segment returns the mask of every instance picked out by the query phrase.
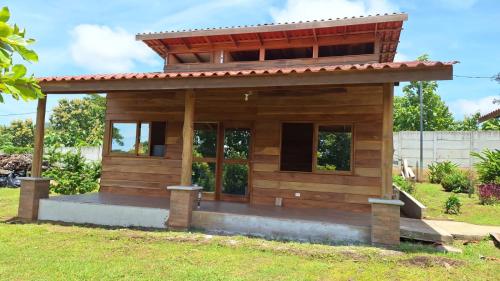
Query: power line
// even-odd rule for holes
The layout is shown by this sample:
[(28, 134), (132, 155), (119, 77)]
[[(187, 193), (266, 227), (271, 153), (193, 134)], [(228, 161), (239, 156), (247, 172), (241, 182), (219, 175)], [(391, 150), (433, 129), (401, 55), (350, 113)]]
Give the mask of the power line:
[[(35, 110), (34, 112), (18, 113), (6, 114), (0, 115), (0, 117), (16, 116), (25, 115), (33, 114), (37, 113)], [(46, 112), (50, 112), (52, 111), (48, 111)]]
[(491, 76), (476, 76), (460, 75), (453, 75), (454, 77), (463, 78), (480, 79), (494, 79), (498, 76), (497, 75)]

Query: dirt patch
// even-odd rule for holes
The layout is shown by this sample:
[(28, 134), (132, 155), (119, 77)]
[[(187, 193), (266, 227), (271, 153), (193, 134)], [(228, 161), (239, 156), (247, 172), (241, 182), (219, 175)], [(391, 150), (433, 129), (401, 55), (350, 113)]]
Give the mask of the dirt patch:
[(440, 267), (451, 268), (460, 266), (465, 264), (465, 262), (463, 261), (443, 257), (421, 256), (416, 256), (409, 259), (404, 260), (400, 261), (404, 264), (423, 268), (436, 267)]

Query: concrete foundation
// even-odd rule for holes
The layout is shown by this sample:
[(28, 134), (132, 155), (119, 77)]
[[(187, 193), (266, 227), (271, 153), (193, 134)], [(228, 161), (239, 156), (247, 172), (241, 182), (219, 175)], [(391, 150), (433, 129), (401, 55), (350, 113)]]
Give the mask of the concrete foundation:
[(319, 242), (368, 243), (370, 240), (370, 227), (344, 224), (337, 224), (319, 221), (265, 217), (226, 213), (218, 213), (203, 211), (193, 211), (192, 226), (216, 233), (249, 235), (253, 236), (279, 240), (291, 240), (309, 242)]
[[(200, 209), (196, 208), (192, 211), (191, 227), (214, 233), (236, 234), (256, 236), (265, 238), (328, 243), (336, 242), (351, 243), (369, 243), (370, 237), (369, 215), (350, 213), (321, 209), (297, 209), (268, 206), (254, 206), (247, 204), (223, 202), (203, 201)], [(167, 228), (166, 222), (172, 214), (169, 200), (165, 198), (154, 198), (142, 196), (132, 196), (98, 193), (91, 194), (60, 196), (40, 200), (38, 219), (46, 221), (54, 221), (81, 224), (89, 224), (126, 227)]]
[(161, 228), (166, 228), (165, 224), (170, 212), (166, 209), (145, 207), (87, 203), (46, 199), (42, 199), (40, 202), (38, 217), (39, 220), (54, 221), (82, 224), (90, 224), (111, 226), (132, 227)]

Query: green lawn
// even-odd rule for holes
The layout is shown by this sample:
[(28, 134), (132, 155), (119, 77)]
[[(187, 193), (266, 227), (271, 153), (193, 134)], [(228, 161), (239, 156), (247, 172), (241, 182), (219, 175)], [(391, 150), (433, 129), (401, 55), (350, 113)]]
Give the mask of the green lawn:
[(452, 193), (450, 192), (445, 192), (439, 184), (422, 183), (416, 185), (416, 193), (413, 195), (427, 207), (426, 216), (433, 219), (447, 219), (466, 222), (474, 224), (493, 225), (500, 225), (500, 204), (494, 205), (480, 205), (478, 197), (475, 193), (469, 198), (469, 194), (457, 194), (462, 204), (461, 211), (459, 215), (444, 214), (444, 204), (447, 199)]
[(0, 188), (0, 280), (7, 280), (451, 280), (493, 280), (500, 275), (500, 252), (490, 240), (468, 245), (455, 244), (465, 250), (463, 254), (448, 254), (436, 253), (428, 246), (405, 243), (396, 251), (364, 246), (334, 246), (279, 242), (238, 236), (212, 236), (201, 233), (193, 233), (123, 229), (110, 229), (79, 226), (65, 226), (45, 223), (35, 224), (8, 223), (4, 221), (16, 214), (18, 190)]

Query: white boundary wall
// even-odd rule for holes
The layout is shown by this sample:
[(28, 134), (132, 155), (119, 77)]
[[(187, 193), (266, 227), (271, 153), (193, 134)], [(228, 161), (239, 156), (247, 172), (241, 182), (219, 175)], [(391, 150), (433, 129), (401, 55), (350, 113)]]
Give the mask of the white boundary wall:
[[(500, 131), (459, 131), (455, 132), (439, 131), (425, 131), (423, 144), (424, 168), (433, 162), (438, 161), (438, 162), (448, 160), (453, 162), (464, 168), (470, 168), (477, 161), (475, 157), (470, 156), (470, 151), (479, 152), (487, 148), (491, 150), (496, 149), (500, 149)], [(410, 166), (415, 166), (420, 157), (420, 133), (417, 131), (405, 131), (401, 132), (394, 132), (394, 165), (399, 165), (398, 160), (402, 158), (407, 159)]]
[[(84, 158), (90, 161), (101, 161), (102, 159), (102, 146), (97, 146), (99, 147), (81, 147), (79, 148), (81, 153)], [(70, 151), (75, 152), (79, 149), (78, 148), (70, 147), (63, 147), (58, 149), (61, 152), (66, 152)]]

